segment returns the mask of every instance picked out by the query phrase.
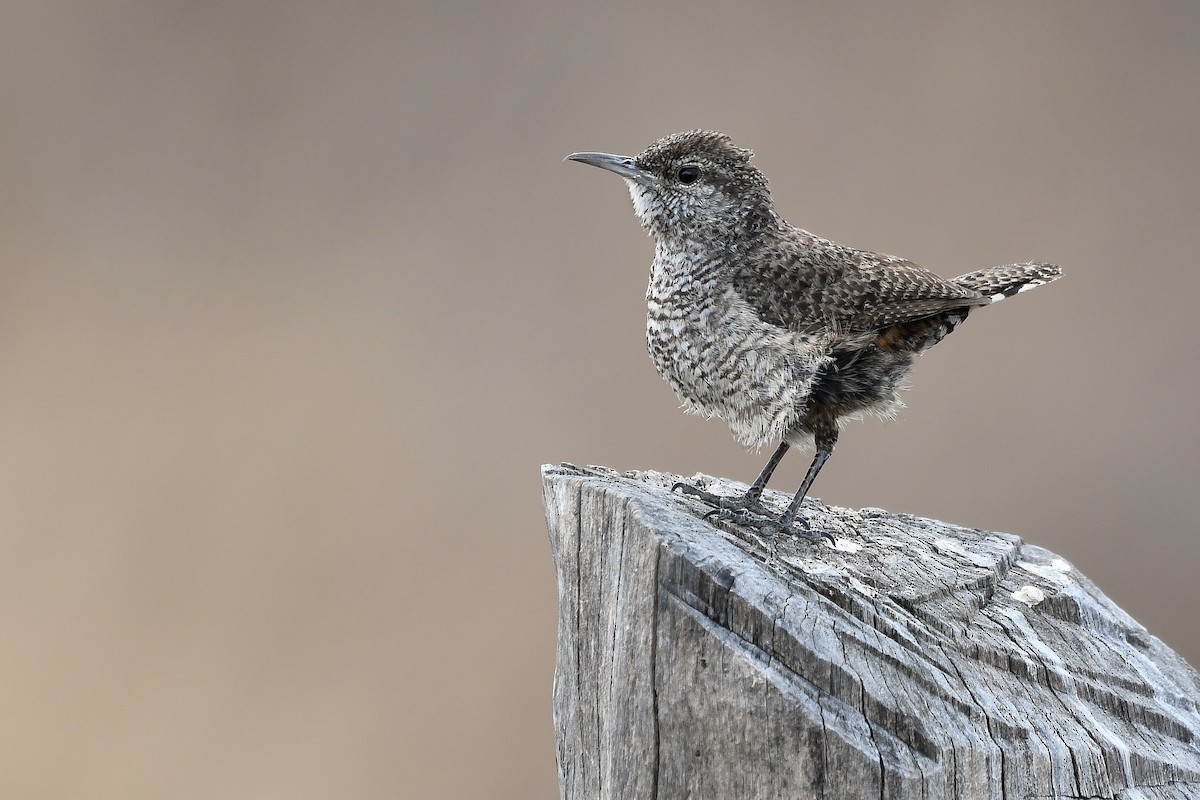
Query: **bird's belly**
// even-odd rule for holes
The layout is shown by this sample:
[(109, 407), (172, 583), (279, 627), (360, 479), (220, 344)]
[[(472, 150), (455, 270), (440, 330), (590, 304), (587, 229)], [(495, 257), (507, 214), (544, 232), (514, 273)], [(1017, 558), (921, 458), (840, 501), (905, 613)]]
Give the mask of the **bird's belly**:
[(907, 387), (914, 360), (914, 353), (869, 346), (861, 350), (833, 354), (833, 359), (822, 371), (814, 382), (810, 402), (810, 413), (823, 414), (835, 419), (865, 413), (887, 416), (902, 406), (898, 393)]
[(655, 367), (690, 411), (708, 415), (725, 416), (730, 406), (738, 402), (737, 393), (730, 390), (730, 378), (740, 374), (739, 356), (729, 344), (716, 338), (706, 322), (698, 319), (659, 319), (652, 316), (647, 321), (647, 350)]
[(747, 322), (737, 305), (692, 306), (686, 310), (651, 303), (647, 324), (647, 349), (654, 364), (689, 412), (726, 419), (735, 437), (744, 445), (755, 447), (776, 443), (803, 417), (814, 378), (826, 357), (821, 346), (798, 335)]

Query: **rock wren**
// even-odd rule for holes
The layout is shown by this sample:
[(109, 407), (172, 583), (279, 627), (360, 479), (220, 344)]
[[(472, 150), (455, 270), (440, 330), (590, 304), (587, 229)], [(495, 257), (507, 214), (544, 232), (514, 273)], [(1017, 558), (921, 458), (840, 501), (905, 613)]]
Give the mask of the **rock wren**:
[[(743, 498), (722, 497), (683, 483), (675, 487), (713, 507), (715, 512), (762, 529), (791, 532), (804, 498), (835, 447), (841, 421), (870, 413), (889, 418), (902, 405), (898, 393), (906, 384), (916, 356), (952, 332), (975, 309), (1059, 278), (1061, 268), (1045, 263), (1025, 263), (984, 269), (947, 280), (901, 258), (852, 249), (790, 225), (777, 214), (764, 175), (750, 163), (751, 154), (720, 132), (697, 130), (664, 137), (633, 157), (591, 152), (574, 153), (566, 158), (612, 171), (626, 181), (637, 216), (656, 242), (647, 293), (647, 346), (653, 362), (689, 412), (726, 419), (736, 439), (746, 447), (778, 446)], [(816, 455), (786, 511), (779, 517), (760, 502), (761, 494), (779, 462), (791, 446), (815, 446)]]

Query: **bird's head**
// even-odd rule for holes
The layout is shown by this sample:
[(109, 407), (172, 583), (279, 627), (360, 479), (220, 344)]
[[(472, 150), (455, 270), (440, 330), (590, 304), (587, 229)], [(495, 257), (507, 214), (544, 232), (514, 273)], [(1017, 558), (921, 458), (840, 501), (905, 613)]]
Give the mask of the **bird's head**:
[(574, 153), (566, 158), (612, 171), (625, 179), (637, 214), (642, 223), (656, 238), (698, 241), (731, 240), (760, 230), (774, 221), (774, 212), (765, 176), (749, 162), (753, 152), (735, 146), (727, 135), (713, 131), (695, 130), (668, 136), (653, 143), (638, 155), (634, 157), (592, 152)]

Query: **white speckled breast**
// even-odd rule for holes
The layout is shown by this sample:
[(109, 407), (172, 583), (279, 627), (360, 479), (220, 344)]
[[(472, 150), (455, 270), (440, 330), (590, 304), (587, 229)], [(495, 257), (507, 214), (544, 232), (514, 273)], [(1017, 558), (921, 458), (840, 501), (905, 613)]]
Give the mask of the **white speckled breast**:
[(747, 446), (775, 445), (797, 426), (804, 415), (815, 373), (828, 362), (830, 335), (799, 334), (763, 324), (735, 291), (717, 263), (701, 261), (698, 253), (670, 249), (658, 244), (647, 291), (647, 344), (650, 358), (689, 412), (726, 419), (736, 439)]

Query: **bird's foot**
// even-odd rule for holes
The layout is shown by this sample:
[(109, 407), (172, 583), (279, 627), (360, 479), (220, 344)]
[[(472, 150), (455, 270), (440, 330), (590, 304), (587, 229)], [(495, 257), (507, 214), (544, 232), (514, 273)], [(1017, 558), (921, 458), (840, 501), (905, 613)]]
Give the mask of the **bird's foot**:
[(673, 485), (672, 490), (697, 499), (713, 508), (702, 517), (707, 521), (714, 518), (751, 529), (764, 536), (772, 537), (785, 534), (814, 541), (824, 538), (834, 543), (835, 538), (830, 532), (814, 530), (807, 519), (798, 515), (790, 524), (784, 525), (783, 516), (765, 506), (758, 497), (748, 494), (735, 498), (713, 494), (692, 485), (680, 482)]
[(731, 514), (744, 516), (748, 520), (753, 514), (765, 517), (773, 517), (776, 513), (764, 506), (759, 497), (748, 492), (740, 497), (728, 497), (715, 494), (683, 482), (679, 482), (672, 485), (671, 492), (678, 491), (684, 495), (696, 498), (705, 504), (711, 506), (713, 510), (703, 515), (706, 520), (715, 515)]
[[(785, 534), (809, 540), (814, 542), (824, 538), (832, 544), (836, 543), (835, 537), (828, 531), (815, 530), (807, 518), (798, 515), (789, 525), (785, 523), (782, 517), (772, 520), (767, 523), (772, 534)], [(760, 528), (761, 532), (766, 533), (766, 529)]]
[(797, 517), (790, 525), (785, 525), (782, 517), (774, 515), (754, 516), (742, 510), (715, 509), (705, 515), (705, 519), (714, 518), (748, 528), (765, 538), (774, 538), (784, 535), (792, 536), (813, 541), (827, 539), (832, 543), (836, 541), (830, 532), (814, 530), (806, 518)]

